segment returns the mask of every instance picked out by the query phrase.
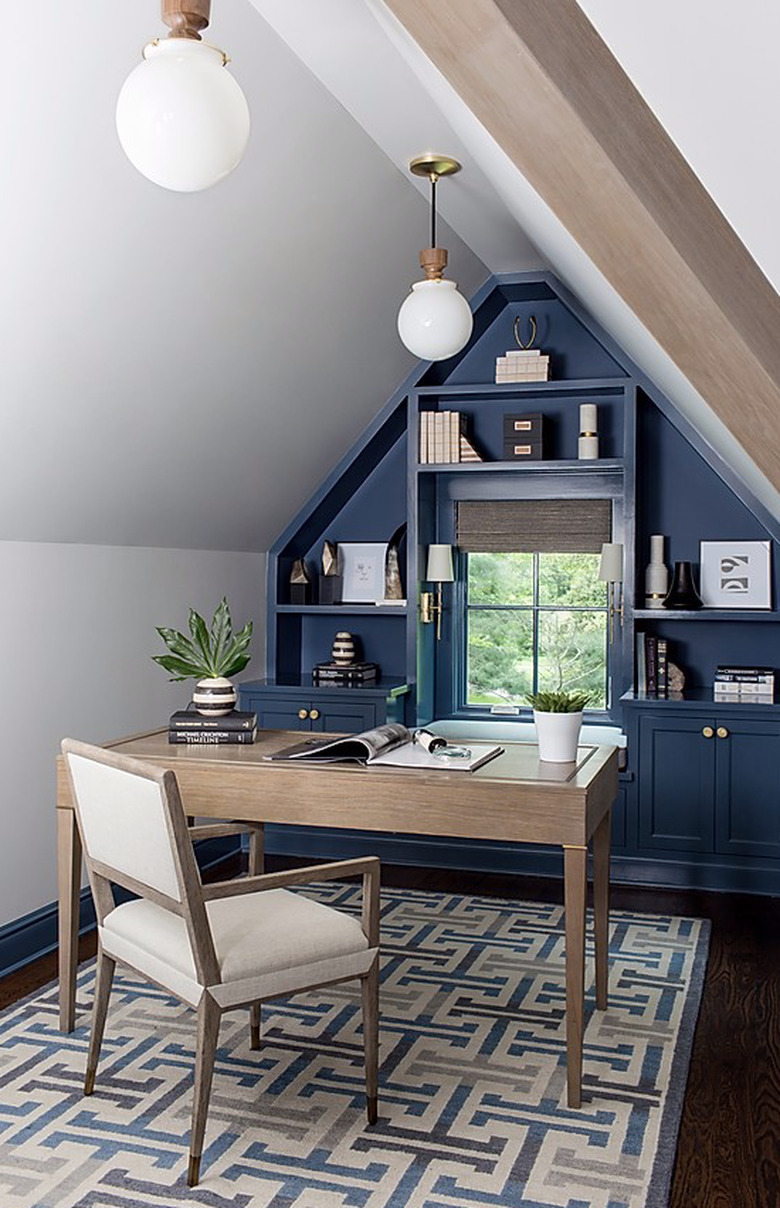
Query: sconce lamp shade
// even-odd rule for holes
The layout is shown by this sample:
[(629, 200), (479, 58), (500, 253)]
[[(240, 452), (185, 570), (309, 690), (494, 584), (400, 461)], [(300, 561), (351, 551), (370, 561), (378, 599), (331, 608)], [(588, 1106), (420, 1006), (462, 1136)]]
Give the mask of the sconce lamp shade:
[(116, 122), (120, 143), (131, 162), (145, 177), (165, 188), (182, 192), (200, 191), (218, 183), (238, 165), (247, 145), (250, 128), (249, 108), (241, 89), (226, 67), (227, 58), (222, 51), (201, 41), (182, 37), (169, 37), (150, 43), (144, 50), (144, 60), (128, 76), (117, 100)]
[(619, 543), (602, 543), (601, 557), (598, 575), (599, 580), (610, 583), (623, 583), (623, 545)]
[(454, 571), (451, 545), (443, 544), (430, 544), (428, 550), (426, 580), (430, 582), (454, 582)]
[(461, 350), (469, 340), (473, 326), (473, 315), (468, 302), (458, 291), (455, 282), (439, 278), (414, 283), (398, 314), (398, 332), (403, 343), (412, 353), (422, 359), (432, 361), (447, 359)]

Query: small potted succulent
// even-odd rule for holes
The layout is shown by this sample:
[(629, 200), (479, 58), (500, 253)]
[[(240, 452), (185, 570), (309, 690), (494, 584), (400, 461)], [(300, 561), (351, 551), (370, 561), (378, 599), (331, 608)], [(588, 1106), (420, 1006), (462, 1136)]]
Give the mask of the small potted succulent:
[(590, 694), (585, 692), (539, 691), (526, 697), (532, 706), (537, 733), (540, 760), (546, 762), (575, 762), (584, 709), (590, 700)]
[(206, 716), (224, 716), (234, 709), (237, 697), (235, 688), (228, 677), (242, 671), (251, 659), (247, 651), (252, 635), (253, 625), (251, 620), (234, 636), (229, 606), (224, 596), (213, 617), (210, 628), (198, 613), (190, 608), (189, 619), (190, 638), (176, 630), (164, 627), (156, 628), (171, 653), (151, 657), (171, 674), (171, 681), (181, 681), (192, 678), (198, 680), (192, 699), (197, 711)]

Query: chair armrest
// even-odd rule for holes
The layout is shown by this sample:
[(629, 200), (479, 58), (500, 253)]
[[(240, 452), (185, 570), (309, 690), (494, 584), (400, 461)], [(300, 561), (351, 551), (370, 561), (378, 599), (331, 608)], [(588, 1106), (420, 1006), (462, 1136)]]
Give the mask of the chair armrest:
[(193, 842), (208, 839), (255, 832), (262, 830), (262, 823), (253, 822), (232, 822), (197, 824), (188, 826), (188, 832)]
[(333, 862), (280, 872), (247, 877), (232, 881), (218, 882), (203, 886), (203, 896), (205, 901), (309, 883), (313, 881), (327, 881), (346, 877), (362, 875), (363, 881), (362, 926), (371, 946), (376, 947), (379, 942), (379, 913), (380, 861), (377, 856)]

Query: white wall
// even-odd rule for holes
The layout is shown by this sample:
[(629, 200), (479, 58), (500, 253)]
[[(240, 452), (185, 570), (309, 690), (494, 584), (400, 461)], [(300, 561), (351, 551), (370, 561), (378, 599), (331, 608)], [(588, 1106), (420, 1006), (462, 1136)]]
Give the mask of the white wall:
[(188, 683), (169, 683), (166, 672), (150, 659), (166, 650), (155, 631), (156, 624), (186, 629), (189, 605), (210, 618), (223, 593), (227, 596), (235, 626), (254, 620), (253, 659), (240, 679), (263, 675), (265, 556), (261, 554), (123, 547), (0, 542), (0, 631), (3, 648), (3, 688), (0, 706), (4, 757), (0, 811), (5, 839), (0, 850), (0, 925), (54, 901), (56, 894), (55, 759), (63, 735), (98, 742), (165, 724), (170, 713), (188, 701)]

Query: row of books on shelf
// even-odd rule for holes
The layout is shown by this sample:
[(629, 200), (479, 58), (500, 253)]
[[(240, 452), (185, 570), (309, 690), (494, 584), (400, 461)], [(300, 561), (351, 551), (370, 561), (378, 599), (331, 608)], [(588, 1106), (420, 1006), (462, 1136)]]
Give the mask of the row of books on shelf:
[(424, 411), (420, 412), (419, 437), (419, 464), (449, 464), (465, 462), (480, 462), (482, 459), (465, 434), (467, 416), (460, 412), (448, 411)]
[(169, 719), (168, 739), (170, 744), (220, 744), (243, 745), (250, 744), (255, 741), (257, 727), (257, 715), (253, 712), (234, 710), (221, 717), (203, 715), (191, 708), (174, 712)]
[(773, 667), (719, 665), (714, 676), (713, 692), (715, 700), (770, 701), (774, 699), (775, 676)]

